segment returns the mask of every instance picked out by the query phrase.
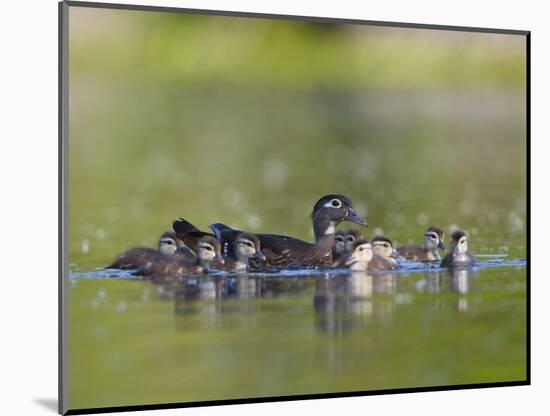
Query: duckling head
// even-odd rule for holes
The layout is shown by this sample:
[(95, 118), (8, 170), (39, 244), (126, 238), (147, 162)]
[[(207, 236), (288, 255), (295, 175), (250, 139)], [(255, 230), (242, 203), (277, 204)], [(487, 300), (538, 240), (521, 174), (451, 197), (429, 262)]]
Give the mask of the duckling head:
[(213, 236), (208, 235), (200, 238), (197, 248), (197, 256), (202, 267), (208, 269), (209, 264), (213, 261), (216, 261), (222, 264), (225, 263), (223, 258), (221, 254), (221, 245), (219, 241)]
[(468, 239), (466, 234), (462, 231), (456, 231), (451, 234), (452, 245), (452, 252), (455, 253), (466, 253), (468, 250)]
[(430, 226), (425, 232), (424, 237), (424, 246), (428, 251), (435, 252), (438, 248), (444, 252), (445, 252), (446, 248), (444, 242), (444, 234), (443, 230), (438, 227), (434, 226)]
[(174, 232), (167, 231), (161, 235), (159, 240), (158, 247), (159, 252), (165, 255), (172, 255), (176, 253), (181, 244), (179, 240)]
[(387, 259), (396, 258), (398, 255), (396, 251), (393, 246), (392, 242), (389, 238), (382, 236), (374, 236), (371, 242), (373, 249), (374, 254), (382, 257)]
[(235, 239), (233, 243), (234, 250), (239, 260), (247, 263), (249, 258), (256, 257), (260, 259), (265, 260), (265, 256), (262, 252), (260, 246), (261, 248), (260, 240), (256, 235), (247, 233), (240, 233)]
[(350, 229), (346, 232), (345, 241), (345, 251), (347, 252), (351, 252), (351, 249), (354, 242), (358, 240), (364, 239), (364, 238), (362, 234), (359, 230), (354, 229)]
[(356, 212), (350, 199), (342, 195), (335, 194), (331, 194), (321, 197), (314, 206), (312, 214), (315, 235), (317, 240), (324, 235), (333, 235), (336, 231), (336, 225), (343, 221), (348, 221), (367, 226), (367, 221)]
[(345, 249), (345, 232), (341, 230), (336, 230), (335, 235), (334, 253), (338, 256), (342, 255), (346, 250)]
[(353, 245), (350, 257), (347, 259), (345, 264), (352, 270), (366, 270), (370, 261), (371, 261), (374, 255), (372, 245), (367, 241), (363, 239), (355, 241)]

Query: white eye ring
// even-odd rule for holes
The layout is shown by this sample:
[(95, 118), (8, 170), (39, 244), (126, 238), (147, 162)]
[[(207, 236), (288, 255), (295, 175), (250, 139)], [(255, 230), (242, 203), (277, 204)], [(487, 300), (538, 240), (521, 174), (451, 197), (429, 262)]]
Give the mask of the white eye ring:
[(333, 208), (339, 208), (343, 206), (342, 201), (336, 198), (324, 204), (324, 207)]

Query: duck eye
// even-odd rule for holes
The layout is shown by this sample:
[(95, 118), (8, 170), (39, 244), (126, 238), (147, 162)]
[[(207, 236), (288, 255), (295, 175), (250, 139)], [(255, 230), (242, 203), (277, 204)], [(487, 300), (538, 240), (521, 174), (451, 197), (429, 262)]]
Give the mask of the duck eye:
[(384, 243), (384, 247), (387, 247), (385, 248), (389, 247), (389, 244), (388, 243)]
[(342, 206), (342, 202), (338, 199), (332, 199), (330, 203), (332, 207), (340, 207)]
[(163, 242), (166, 244), (171, 245), (173, 244), (173, 241), (169, 240)]

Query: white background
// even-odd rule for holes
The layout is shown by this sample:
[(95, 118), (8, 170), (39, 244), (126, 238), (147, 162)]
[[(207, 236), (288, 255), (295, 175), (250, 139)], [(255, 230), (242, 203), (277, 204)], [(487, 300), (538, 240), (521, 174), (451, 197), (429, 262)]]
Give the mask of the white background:
[[(52, 406), (57, 395), (57, 5), (55, 0), (4, 1), (0, 15), (0, 79), (1, 85), (0, 152), (1, 266), (0, 302), (2, 329), (0, 337), (1, 359), (0, 373), (2, 382), (0, 409), (3, 414), (53, 414)], [(531, 414), (548, 414), (550, 389), (549, 346), (548, 303), (550, 274), (544, 266), (544, 253), (548, 231), (548, 196), (547, 167), (550, 107), (548, 103), (550, 68), (550, 13), (546, 10), (544, 1), (492, 1), (390, 0), (373, 2), (345, 0), (327, 2), (299, 0), (253, 0), (153, 1), (137, 0), (142, 4), (270, 13), (516, 29), (532, 31), (532, 224), (532, 386), (522, 387), (364, 397), (356, 398), (141, 412), (148, 415), (227, 415), (286, 414), (359, 412), (364, 413), (442, 415), (486, 414), (515, 415), (524, 412)]]

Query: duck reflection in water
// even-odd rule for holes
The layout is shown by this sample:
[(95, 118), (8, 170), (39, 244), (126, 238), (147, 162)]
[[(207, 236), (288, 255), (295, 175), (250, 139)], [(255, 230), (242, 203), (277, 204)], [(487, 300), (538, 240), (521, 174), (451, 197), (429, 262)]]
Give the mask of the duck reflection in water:
[[(256, 276), (239, 274), (225, 275), (189, 276), (180, 279), (176, 282), (171, 282), (162, 286), (164, 299), (172, 299), (175, 303), (175, 314), (179, 316), (198, 314), (207, 314), (211, 316), (232, 313), (241, 313), (257, 311), (262, 307), (258, 302), (252, 302), (254, 298), (285, 296), (291, 293), (301, 291), (309, 287), (304, 279), (280, 278), (267, 278), (263, 276)], [(251, 302), (224, 302), (232, 299), (251, 300)]]
[(344, 276), (320, 276), (316, 278), (314, 295), (315, 325), (322, 332), (341, 334), (347, 333), (358, 327), (364, 326), (373, 316), (390, 314), (393, 310), (393, 297), (389, 299), (383, 296), (378, 297), (375, 295), (395, 295), (397, 288), (397, 274), (392, 272), (384, 273), (371, 273), (363, 271), (356, 271)]
[[(478, 274), (477, 270), (469, 268), (455, 268), (447, 270), (426, 272), (424, 279), (419, 280), (416, 285), (418, 290), (422, 292), (434, 293), (453, 292), (459, 294), (455, 306), (460, 311), (468, 311), (468, 299), (467, 295), (471, 290), (473, 278)], [(435, 305), (437, 309), (441, 309), (442, 303), (441, 298), (435, 298)]]

